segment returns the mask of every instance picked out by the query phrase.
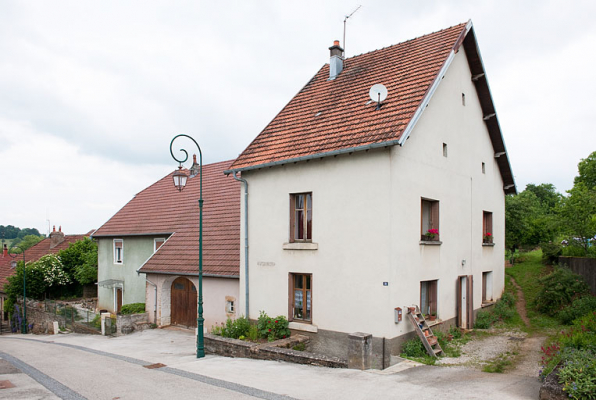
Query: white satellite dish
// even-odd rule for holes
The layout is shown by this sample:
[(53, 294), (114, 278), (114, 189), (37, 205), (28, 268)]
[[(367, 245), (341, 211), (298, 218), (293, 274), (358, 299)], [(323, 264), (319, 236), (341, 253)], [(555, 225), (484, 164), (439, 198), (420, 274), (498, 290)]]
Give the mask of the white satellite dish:
[(372, 100), (373, 101), (377, 103), (377, 110), (381, 108), (380, 107), (381, 103), (385, 100), (388, 94), (387, 88), (384, 85), (380, 84), (375, 84), (370, 88), (369, 95)]

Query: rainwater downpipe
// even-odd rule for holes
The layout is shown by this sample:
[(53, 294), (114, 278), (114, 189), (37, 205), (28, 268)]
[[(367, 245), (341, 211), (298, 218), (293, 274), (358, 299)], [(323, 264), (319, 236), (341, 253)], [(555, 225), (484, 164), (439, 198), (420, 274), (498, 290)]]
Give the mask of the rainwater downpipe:
[(232, 171), (232, 174), (235, 180), (239, 181), (244, 183), (244, 228), (245, 238), (244, 242), (245, 260), (245, 316), (249, 320), (249, 270), (248, 251), (249, 247), (248, 234), (248, 182), (244, 179), (236, 176), (237, 171)]

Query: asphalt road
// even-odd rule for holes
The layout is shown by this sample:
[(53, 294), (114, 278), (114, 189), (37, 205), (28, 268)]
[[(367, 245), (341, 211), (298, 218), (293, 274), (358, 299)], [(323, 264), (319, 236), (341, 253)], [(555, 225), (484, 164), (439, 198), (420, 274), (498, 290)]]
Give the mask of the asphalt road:
[[(199, 360), (194, 357), (194, 335), (189, 332), (164, 329), (158, 329), (115, 338), (74, 334), (50, 336), (18, 335), (0, 336), (0, 388), (4, 379), (14, 383), (14, 388), (0, 389), (0, 398), (15, 399), (170, 399), (230, 399), (251, 398), (274, 399), (449, 399), (537, 399), (540, 383), (536, 377), (484, 373), (461, 367), (444, 367), (397, 365), (383, 371), (361, 371), (298, 365), (280, 362), (228, 358), (211, 355)], [(164, 365), (153, 369), (145, 368), (156, 362)]]

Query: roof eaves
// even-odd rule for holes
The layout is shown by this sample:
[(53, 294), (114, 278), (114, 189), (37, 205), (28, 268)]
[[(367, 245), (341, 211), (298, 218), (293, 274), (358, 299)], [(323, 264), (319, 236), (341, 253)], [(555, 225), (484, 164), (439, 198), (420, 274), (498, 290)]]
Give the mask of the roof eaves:
[[(486, 116), (485, 121), (493, 147), (501, 175), (503, 179), (504, 183), (503, 189), (506, 194), (517, 194), (517, 190), (511, 166), (500, 125), (487, 78), (486, 73), (473, 27), (469, 21), (471, 34), (467, 40), (462, 43), (467, 57), (469, 66), (473, 76), (473, 80), (483, 113)], [(476, 63), (472, 60), (472, 56), (478, 57)], [(497, 153), (505, 153), (497, 155)], [(482, 97), (481, 93), (485, 94)], [(502, 155), (506, 156), (503, 159)]]
[[(140, 271), (140, 273), (149, 274), (169, 275), (184, 276), (192, 276), (194, 277), (198, 276), (198, 273), (188, 273), (172, 271)], [(239, 279), (239, 275), (222, 275), (216, 274), (202, 273), (203, 277), (213, 277), (218, 278), (235, 279)]]
[(225, 175), (237, 172), (266, 168), (276, 166), (293, 163), (315, 159), (317, 159), (351, 153), (379, 148), (392, 146), (400, 144), (400, 139), (370, 144), (360, 146), (335, 150), (330, 152), (318, 153), (294, 158), (281, 160), (268, 163), (261, 164), (232, 169), (223, 171)]
[(128, 233), (108, 234), (94, 235), (93, 238), (105, 238), (114, 237), (145, 236), (150, 236), (167, 235), (171, 235), (175, 232), (151, 232), (147, 233)]

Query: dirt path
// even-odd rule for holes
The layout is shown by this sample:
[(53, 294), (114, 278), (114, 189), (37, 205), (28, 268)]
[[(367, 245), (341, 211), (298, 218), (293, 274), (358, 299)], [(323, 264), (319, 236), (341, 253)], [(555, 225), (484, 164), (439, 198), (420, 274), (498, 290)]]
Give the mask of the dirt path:
[(526, 327), (530, 327), (530, 322), (526, 312), (526, 303), (524, 295), (522, 289), (512, 277), (509, 278), (512, 284), (516, 289), (516, 295), (517, 299), (515, 305), (517, 312), (520, 316)]
[[(455, 358), (443, 358), (437, 363), (441, 365), (464, 365), (481, 371), (485, 366), (505, 361), (509, 366), (504, 369), (504, 373), (521, 376), (534, 377), (538, 380), (538, 375), (541, 368), (541, 360), (542, 356), (541, 347), (547, 337), (530, 335), (517, 329), (510, 330), (504, 329), (492, 329), (486, 331), (489, 335), (476, 338), (461, 347), (462, 356)], [(530, 322), (526, 310), (526, 302), (521, 287), (511, 278), (512, 283), (516, 289), (516, 309), (525, 325), (530, 328)]]

